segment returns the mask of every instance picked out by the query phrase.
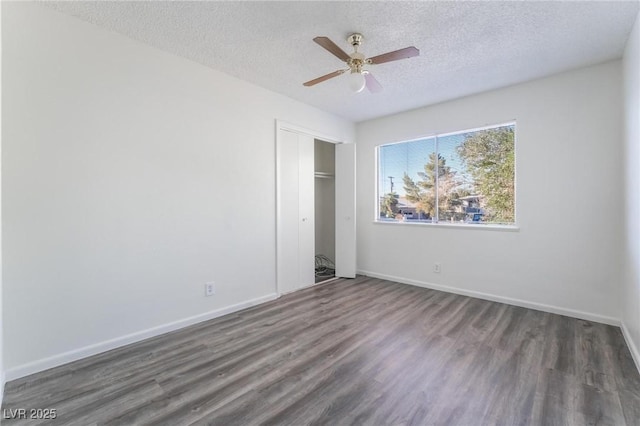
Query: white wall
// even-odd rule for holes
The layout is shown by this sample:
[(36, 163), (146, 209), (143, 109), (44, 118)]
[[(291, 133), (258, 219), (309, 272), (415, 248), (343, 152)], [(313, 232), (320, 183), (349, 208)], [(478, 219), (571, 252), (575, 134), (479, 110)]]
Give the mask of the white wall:
[[(2, 294), (3, 296), (2, 266), (2, 212), (0, 207), (0, 407), (2, 405), (5, 382), (5, 373), (3, 357), (4, 348), (3, 344), (4, 340), (3, 333), (4, 324), (3, 315), (3, 303)], [(0, 101), (0, 206), (2, 205), (2, 169), (1, 165), (2, 137), (1, 131), (2, 127), (2, 104)], [(0, 99), (2, 99), (2, 85), (1, 83), (2, 77), (2, 9), (0, 6)]]
[[(348, 142), (354, 140), (353, 124), (290, 99), (34, 4), (3, 2), (3, 77), (3, 207), (5, 358), (8, 378), (13, 378), (242, 306), (275, 296), (275, 119), (281, 119)], [(204, 298), (204, 282), (216, 281), (216, 296)]]
[(625, 162), (625, 209), (626, 213), (624, 246), (626, 255), (621, 305), (623, 329), (637, 365), (640, 370), (640, 225), (639, 221), (640, 215), (640, 14), (639, 14), (625, 50), (623, 61), (624, 103), (625, 124), (624, 129), (625, 150), (624, 154)]
[[(621, 264), (622, 213), (621, 130), (621, 63), (616, 61), (445, 103), (357, 124), (358, 269), (364, 273), (509, 302), (616, 324), (619, 318), (618, 300)], [(377, 145), (443, 132), (447, 132), (506, 122), (517, 119), (516, 141), (517, 217), (518, 232), (444, 228), (431, 225), (390, 224), (374, 224), (376, 170), (374, 152)], [(442, 262), (442, 272), (438, 274), (432, 272), (433, 262)]]

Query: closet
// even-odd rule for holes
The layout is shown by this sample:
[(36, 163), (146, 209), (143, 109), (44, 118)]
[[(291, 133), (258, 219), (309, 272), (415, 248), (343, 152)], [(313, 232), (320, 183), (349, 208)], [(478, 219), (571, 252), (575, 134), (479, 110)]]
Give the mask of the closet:
[(276, 199), (277, 233), (277, 255), (276, 277), (278, 294), (284, 294), (311, 285), (330, 277), (319, 277), (316, 281), (316, 253), (334, 264), (336, 277), (355, 278), (355, 148), (353, 144), (343, 144), (331, 139), (300, 128), (278, 122), (276, 146), (277, 195)]
[(316, 139), (314, 139), (314, 206), (315, 214), (314, 218), (315, 238), (315, 283), (328, 280), (335, 276), (335, 157), (335, 144)]

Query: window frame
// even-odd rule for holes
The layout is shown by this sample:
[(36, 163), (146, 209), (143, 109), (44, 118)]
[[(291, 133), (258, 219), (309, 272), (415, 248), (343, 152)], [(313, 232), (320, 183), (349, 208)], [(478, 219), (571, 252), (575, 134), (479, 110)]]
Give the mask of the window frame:
[[(462, 130), (450, 131), (441, 133), (437, 132), (409, 139), (402, 140), (379, 144), (374, 147), (375, 175), (375, 189), (374, 224), (398, 226), (408, 225), (409, 226), (419, 226), (445, 228), (464, 229), (490, 230), (499, 231), (519, 231), (520, 227), (518, 222), (517, 199), (518, 192), (517, 187), (517, 121), (515, 119), (504, 122), (480, 126)], [(513, 126), (514, 130), (514, 217), (513, 223), (491, 223), (475, 222), (477, 223), (441, 221), (439, 219), (434, 222), (419, 222), (395, 220), (380, 220), (380, 151), (381, 147), (419, 141), (423, 140), (434, 139), (435, 148), (434, 151), (438, 156), (438, 139), (449, 136), (475, 132), (509, 126)], [(435, 198), (437, 206), (438, 204), (438, 194), (436, 190)]]

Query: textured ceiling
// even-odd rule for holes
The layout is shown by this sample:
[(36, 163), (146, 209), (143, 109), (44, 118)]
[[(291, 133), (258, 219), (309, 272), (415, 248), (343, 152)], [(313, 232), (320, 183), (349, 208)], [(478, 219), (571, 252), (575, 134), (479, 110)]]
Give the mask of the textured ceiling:
[[(46, 5), (161, 49), (192, 60), (356, 122), (546, 76), (562, 71), (620, 58), (639, 8), (639, 2), (546, 2), (532, 1), (510, 2), (242, 2), (90, 2), (48, 2)], [(419, 57), (369, 67), (385, 90), (375, 95), (365, 91), (356, 95), (348, 90), (345, 74), (308, 89), (301, 83), (344, 67), (343, 63), (312, 41), (315, 36), (327, 36), (349, 53), (352, 49), (345, 39), (351, 32), (361, 32), (365, 38), (361, 51), (368, 57), (413, 45), (422, 51)]]

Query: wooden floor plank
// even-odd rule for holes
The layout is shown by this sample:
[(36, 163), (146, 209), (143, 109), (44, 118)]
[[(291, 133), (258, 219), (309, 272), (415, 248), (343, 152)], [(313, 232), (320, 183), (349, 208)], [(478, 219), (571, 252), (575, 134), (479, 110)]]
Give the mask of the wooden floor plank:
[(611, 326), (367, 277), (350, 280), (338, 279), (296, 292), (257, 306), (7, 383), (3, 405), (5, 412), (19, 408), (55, 408), (59, 415), (54, 421), (3, 419), (6, 425), (139, 425), (388, 425), (570, 425), (583, 424), (640, 425), (640, 377), (619, 329)]

